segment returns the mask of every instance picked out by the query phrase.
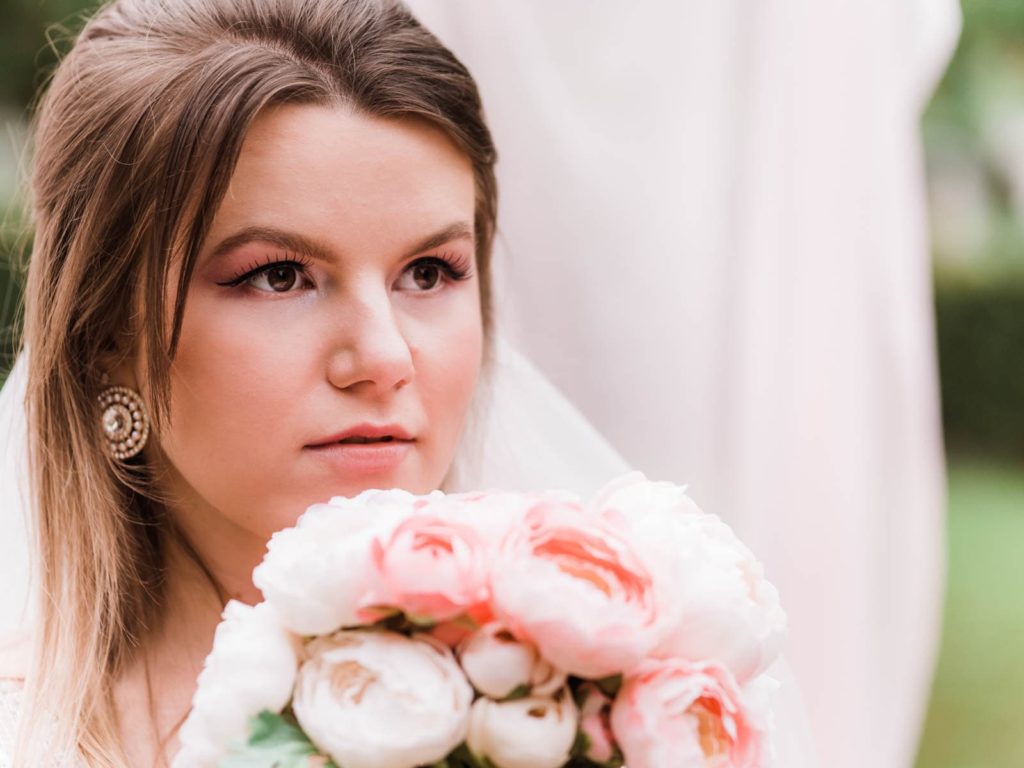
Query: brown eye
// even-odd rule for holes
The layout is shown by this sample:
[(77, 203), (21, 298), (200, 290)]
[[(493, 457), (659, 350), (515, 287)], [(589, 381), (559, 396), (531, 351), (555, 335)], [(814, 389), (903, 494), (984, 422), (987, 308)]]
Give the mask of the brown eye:
[[(447, 259), (436, 257), (425, 257), (407, 266), (403, 271), (398, 285), (400, 289), (415, 294), (420, 294), (432, 296), (443, 295), (445, 288), (453, 286), (460, 281), (468, 279), (471, 275), (467, 267)], [(409, 283), (410, 278), (414, 284)]]
[(297, 276), (295, 268), (290, 266), (275, 266), (266, 271), (266, 278), (268, 286), (275, 292), (286, 292), (294, 286), (297, 280)]
[(316, 288), (316, 284), (306, 272), (310, 265), (290, 260), (281, 260), (255, 267), (235, 279), (217, 284), (232, 288), (244, 287), (264, 293), (288, 294)]
[(413, 278), (421, 289), (426, 290), (431, 290), (438, 282), (441, 276), (440, 270), (437, 265), (430, 263), (421, 263), (416, 265), (413, 270)]

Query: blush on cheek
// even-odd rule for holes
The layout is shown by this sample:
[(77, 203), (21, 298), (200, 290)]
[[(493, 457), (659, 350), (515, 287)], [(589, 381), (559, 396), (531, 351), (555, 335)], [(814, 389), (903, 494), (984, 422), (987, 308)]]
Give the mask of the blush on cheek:
[[(482, 362), (482, 332), (477, 328), (471, 328), (450, 340), (442, 376), (437, 381), (437, 397), (445, 401), (445, 409), (451, 416), (451, 431), (455, 440), (460, 432), (479, 378)], [(454, 454), (454, 444), (451, 450)]]
[(417, 345), (416, 359), (418, 388), (427, 417), (427, 431), (431, 441), (429, 462), (438, 483), (448, 471), (454, 458), (480, 373), (483, 350), (483, 334), (478, 323), (463, 323), (442, 333), (427, 334), (424, 343)]
[(177, 496), (212, 509), (244, 527), (266, 515), (267, 494), (290, 484), (279, 475), (287, 469), (287, 450), (296, 439), (297, 410), (308, 387), (309, 350), (303, 349), (290, 324), (268, 321), (242, 302), (231, 301), (204, 290), (191, 295), (171, 375), (171, 420), (161, 440), (165, 452), (180, 476)]

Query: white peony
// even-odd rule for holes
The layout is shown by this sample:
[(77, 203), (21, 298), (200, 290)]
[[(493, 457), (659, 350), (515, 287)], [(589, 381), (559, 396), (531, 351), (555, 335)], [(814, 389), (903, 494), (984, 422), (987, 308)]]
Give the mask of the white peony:
[(640, 470), (632, 470), (609, 481), (595, 491), (589, 503), (592, 508), (604, 511), (615, 510), (638, 510), (700, 515), (704, 514), (696, 504), (686, 493), (687, 486), (678, 485), (669, 481), (650, 481)]
[(777, 728), (775, 715), (776, 709), (776, 700), (782, 687), (780, 681), (772, 675), (777, 666), (775, 662), (768, 670), (747, 683), (742, 689), (750, 720), (764, 735), (760, 768), (785, 768), (777, 765), (778, 753), (776, 739)]
[(567, 762), (577, 734), (579, 714), (571, 695), (565, 689), (555, 698), (533, 696), (504, 702), (481, 698), (473, 704), (467, 741), (468, 748), (479, 758), (486, 758), (498, 768), (558, 768)]
[(465, 739), (473, 693), (449, 648), (422, 634), (411, 638), (396, 633), (373, 631), (341, 631), (311, 641), (306, 649), (308, 658), (299, 670), (293, 702), (296, 719), (315, 745), (344, 768), (408, 768), (440, 761)]
[(357, 614), (361, 601), (370, 592), (372, 548), (369, 543), (376, 537), (387, 537), (400, 522), (411, 514), (416, 496), (401, 489), (385, 490), (371, 489), (353, 498), (335, 497), (327, 504), (313, 505), (300, 517), (295, 526), (275, 533), (268, 544), (268, 551), (263, 561), (253, 572), (253, 584), (262, 591), (266, 601), (274, 605), (286, 627), (301, 635), (318, 635), (330, 633), (342, 627), (363, 623)]
[(528, 685), (532, 695), (551, 695), (565, 684), (567, 676), (542, 658), (533, 646), (517, 641), (501, 623), (493, 622), (481, 628), (462, 643), (458, 650), (459, 660), (466, 675), (477, 691), (493, 699), (502, 699), (521, 686)]
[(249, 719), (265, 709), (280, 713), (290, 699), (297, 672), (300, 641), (281, 625), (271, 606), (264, 602), (252, 607), (233, 600), (224, 608), (223, 620), (216, 628), (213, 647), (199, 676), (190, 714), (180, 730), (181, 748), (173, 763), (173, 768), (203, 768), (215, 766), (231, 744), (247, 742)]

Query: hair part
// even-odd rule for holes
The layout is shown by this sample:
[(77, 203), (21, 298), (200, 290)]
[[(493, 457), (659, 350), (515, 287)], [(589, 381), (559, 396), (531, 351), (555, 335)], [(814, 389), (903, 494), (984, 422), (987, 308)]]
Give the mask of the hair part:
[[(150, 411), (155, 433), (168, 417), (170, 368), (178, 342), (192, 270), (229, 182), (250, 124), (263, 109), (280, 104), (336, 104), (377, 118), (425, 120), (443, 131), (473, 163), (476, 191), (475, 236), (485, 347), (484, 371), (489, 370), (493, 327), (490, 263), (496, 216), (495, 152), (475, 84), (465, 67), (396, 0), (118, 0), (103, 7), (85, 26), (40, 101), (35, 121), (31, 200), (35, 235), (26, 290), (25, 342), (30, 352), (27, 402), (40, 591), (36, 652), (17, 754), (17, 764), (40, 764), (53, 749), (72, 750), (93, 766), (119, 766), (124, 762), (111, 704), (111, 682), (156, 619), (163, 582), (162, 547), (171, 528), (152, 477), (141, 461), (123, 465), (108, 457), (98, 425), (96, 398), (103, 386), (100, 361), (143, 353)], [(62, 712), (47, 742), (41, 737), (50, 712)], [(181, 264), (176, 285), (170, 286), (173, 263)]]

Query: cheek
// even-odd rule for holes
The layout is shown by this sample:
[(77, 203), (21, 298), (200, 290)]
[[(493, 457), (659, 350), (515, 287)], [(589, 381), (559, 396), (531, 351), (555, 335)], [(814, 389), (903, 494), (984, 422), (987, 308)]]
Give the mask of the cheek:
[(171, 391), (171, 422), (161, 439), (162, 448), (184, 479), (206, 502), (223, 511), (234, 507), (241, 488), (262, 489), (274, 480), (272, 468), (284, 466), (282, 452), (293, 440), (295, 413), (301, 402), (300, 392), (311, 354), (295, 336), (289, 323), (261, 323), (258, 317), (220, 305), (216, 311), (199, 300), (189, 307), (172, 370)]
[(454, 454), (481, 370), (483, 347), (483, 338), (478, 303), (470, 303), (464, 312), (442, 330), (435, 326), (424, 326), (415, 345), (417, 389), (435, 442), (434, 448), (442, 455), (437, 457), (438, 464), (443, 464), (443, 475)]
[[(217, 422), (230, 422), (236, 430), (258, 429), (268, 419), (272, 421), (286, 416), (282, 411), (291, 400), (292, 390), (301, 379), (299, 363), (310, 356), (285, 323), (267, 324), (266, 328), (226, 312), (207, 322), (197, 318), (194, 331), (183, 334), (179, 353), (175, 359), (174, 403), (180, 413), (202, 414), (206, 419)], [(182, 417), (175, 426), (186, 430), (190, 427), (205, 427), (201, 424), (189, 423)]]

